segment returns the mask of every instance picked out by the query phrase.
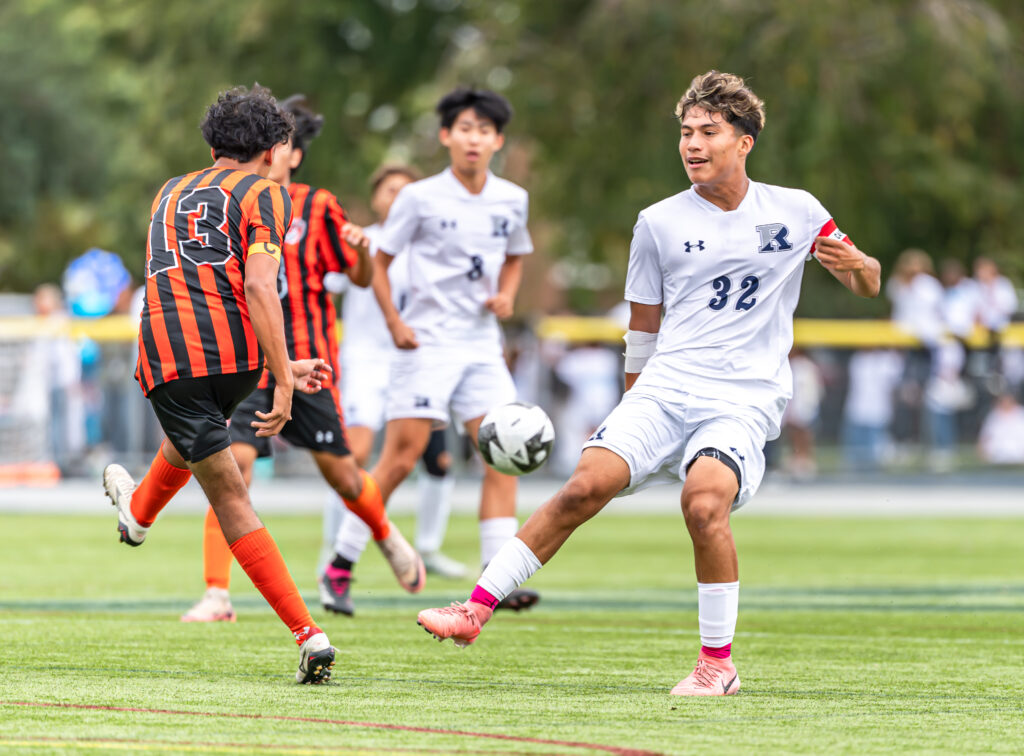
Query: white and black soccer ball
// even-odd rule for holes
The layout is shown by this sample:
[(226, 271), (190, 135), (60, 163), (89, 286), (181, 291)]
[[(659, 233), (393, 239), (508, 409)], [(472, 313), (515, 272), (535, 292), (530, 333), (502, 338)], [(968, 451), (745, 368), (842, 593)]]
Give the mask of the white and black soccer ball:
[(554, 441), (554, 429), (550, 419), (541, 407), (518, 402), (497, 407), (488, 412), (481, 423), (478, 434), (478, 446), (485, 461), (496, 470), (509, 475), (520, 476), (535, 471), (548, 460)]

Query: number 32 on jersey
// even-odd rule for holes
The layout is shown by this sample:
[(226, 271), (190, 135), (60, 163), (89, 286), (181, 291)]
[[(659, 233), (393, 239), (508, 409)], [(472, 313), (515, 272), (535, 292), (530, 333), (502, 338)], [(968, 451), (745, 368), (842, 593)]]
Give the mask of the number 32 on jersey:
[[(740, 281), (738, 295), (735, 299), (734, 309), (738, 311), (746, 311), (752, 308), (757, 302), (755, 295), (759, 287), (759, 278), (754, 275), (747, 275)], [(708, 308), (719, 312), (728, 306), (733, 290), (733, 280), (728, 276), (723, 275), (714, 279), (711, 283), (716, 295), (708, 301)]]

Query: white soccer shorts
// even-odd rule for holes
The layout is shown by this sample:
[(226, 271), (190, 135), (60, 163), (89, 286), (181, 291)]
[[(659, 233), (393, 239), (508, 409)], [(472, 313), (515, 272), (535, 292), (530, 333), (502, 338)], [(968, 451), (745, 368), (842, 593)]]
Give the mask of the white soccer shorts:
[(367, 427), (375, 433), (381, 430), (385, 423), (385, 411), (390, 369), (391, 352), (369, 351), (364, 354), (343, 354), (342, 372), (342, 400), (346, 427)]
[(633, 390), (625, 393), (622, 400), (582, 448), (604, 447), (620, 456), (628, 465), (631, 476), (630, 485), (617, 495), (624, 496), (652, 485), (685, 481), (686, 469), (701, 449), (712, 447), (731, 457), (740, 469), (742, 481), (738, 495), (732, 506), (733, 511), (746, 504), (760, 486), (765, 470), (764, 446), (768, 431), (768, 421), (757, 410), (723, 401), (692, 396), (681, 393), (669, 399)]
[(449, 409), (461, 423), (483, 416), (494, 407), (516, 401), (516, 389), (502, 354), (496, 351), (422, 345), (414, 350), (401, 350), (392, 362), (386, 413), (387, 420), (406, 418), (430, 418), (438, 428), (450, 422)]

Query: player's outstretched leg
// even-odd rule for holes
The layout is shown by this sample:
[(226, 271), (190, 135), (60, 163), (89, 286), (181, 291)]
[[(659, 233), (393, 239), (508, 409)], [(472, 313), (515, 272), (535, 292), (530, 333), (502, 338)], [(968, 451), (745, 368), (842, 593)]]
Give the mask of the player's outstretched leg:
[(588, 448), (584, 452), (574, 474), (558, 493), (533, 513), (514, 538), (507, 541), (490, 561), (467, 602), (442, 608), (428, 609), (419, 612), (417, 623), (440, 641), (451, 638), (456, 645), (463, 647), (473, 643), (499, 603), (523, 583), (554, 555), (575, 529), (602, 509), (609, 500), (629, 483), (630, 473), (624, 459), (604, 448)]

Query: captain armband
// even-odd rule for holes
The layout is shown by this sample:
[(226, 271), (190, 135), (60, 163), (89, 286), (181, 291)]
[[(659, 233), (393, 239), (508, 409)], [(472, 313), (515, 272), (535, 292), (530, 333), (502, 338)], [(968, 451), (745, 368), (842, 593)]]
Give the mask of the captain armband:
[(625, 345), (625, 372), (633, 374), (640, 372), (651, 356), (655, 353), (658, 334), (640, 331), (628, 330), (624, 337)]
[(280, 261), (281, 257), (281, 250), (278, 245), (270, 243), (258, 242), (249, 246), (248, 253), (249, 255), (258, 254), (266, 254), (270, 256), (276, 261)]

